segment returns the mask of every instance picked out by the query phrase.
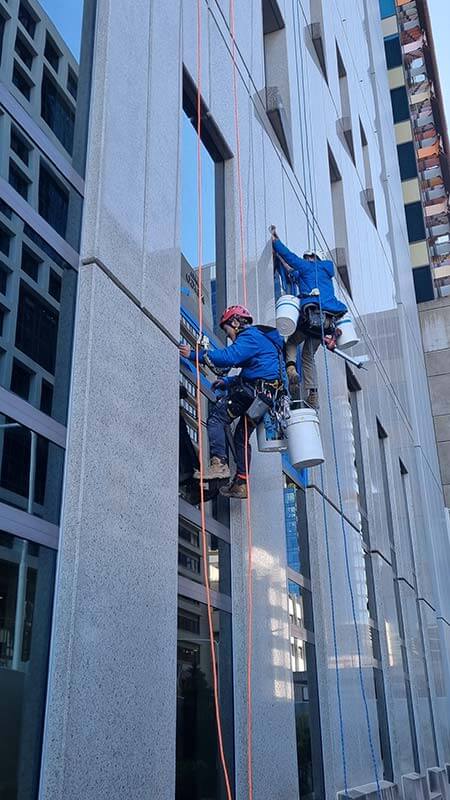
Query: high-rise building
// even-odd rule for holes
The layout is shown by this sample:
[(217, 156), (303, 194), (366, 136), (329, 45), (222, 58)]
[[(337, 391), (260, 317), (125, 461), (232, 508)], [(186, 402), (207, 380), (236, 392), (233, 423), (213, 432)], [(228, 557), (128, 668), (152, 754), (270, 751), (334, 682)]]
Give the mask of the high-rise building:
[[(74, 31), (73, 9), (54, 7), (54, 24), (37, 2), (0, 0), (2, 140), (0, 230), (1, 382), (0, 565), (0, 707), (10, 732), (0, 740), (0, 796), (13, 800), (230, 799), (326, 800), (359, 787), (360, 797), (446, 796), (450, 753), (450, 548), (415, 294), (379, 7), (367, 0), (338, 7), (335, 0), (235, 2), (137, 0), (127, 7), (101, 0), (79, 3), (80, 67), (65, 42)], [(258, 323), (275, 324), (275, 296), (270, 223), (292, 250), (323, 249), (335, 260), (337, 294), (349, 307), (361, 340), (351, 354), (369, 357), (363, 370), (320, 348), (318, 354), (320, 425), (325, 458), (323, 467), (296, 470), (285, 453), (263, 453), (253, 444), (250, 505), (218, 496), (213, 485), (206, 486), (203, 510), (194, 472), (201, 442), (208, 458), (205, 418), (215, 399), (209, 367), (200, 371), (179, 356), (179, 340), (195, 344), (201, 332), (214, 347), (226, 345), (218, 320), (223, 307), (246, 299)], [(220, 709), (220, 738), (214, 708)]]
[(450, 223), (449, 210), (450, 176), (449, 164), (450, 150), (447, 126), (427, 0), (380, 0), (380, 4), (398, 155), (415, 287), (419, 311), (443, 488), (446, 505), (450, 505), (450, 287)]

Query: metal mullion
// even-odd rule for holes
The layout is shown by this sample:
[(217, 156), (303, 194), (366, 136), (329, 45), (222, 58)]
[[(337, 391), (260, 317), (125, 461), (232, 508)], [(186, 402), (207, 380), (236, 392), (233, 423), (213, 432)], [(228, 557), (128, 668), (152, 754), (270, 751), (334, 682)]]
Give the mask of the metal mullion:
[(42, 436), (51, 442), (64, 449), (65, 449), (67, 432), (66, 427), (49, 416), (40, 411), (18, 396), (2, 387), (0, 387), (0, 413), (4, 414), (29, 429)]
[[(201, 584), (179, 575), (178, 578), (178, 594), (206, 605), (207, 603), (206, 588)], [(231, 597), (215, 591), (211, 590), (210, 594), (213, 607), (231, 614), (232, 608)]]
[(48, 547), (54, 549), (58, 549), (59, 535), (59, 529), (58, 525), (47, 522), (20, 509), (18, 509), (0, 502), (0, 530), (4, 531), (20, 538), (28, 540)]

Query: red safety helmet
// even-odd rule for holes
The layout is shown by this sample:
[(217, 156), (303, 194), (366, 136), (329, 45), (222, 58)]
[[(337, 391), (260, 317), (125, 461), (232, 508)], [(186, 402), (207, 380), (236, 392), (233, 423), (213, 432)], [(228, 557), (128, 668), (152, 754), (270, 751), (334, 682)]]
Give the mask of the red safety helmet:
[(249, 325), (253, 323), (253, 318), (249, 310), (245, 307), (241, 305), (234, 305), (227, 308), (223, 313), (221, 317), (219, 325), (222, 328), (224, 324), (229, 322), (236, 317), (240, 317), (248, 321)]

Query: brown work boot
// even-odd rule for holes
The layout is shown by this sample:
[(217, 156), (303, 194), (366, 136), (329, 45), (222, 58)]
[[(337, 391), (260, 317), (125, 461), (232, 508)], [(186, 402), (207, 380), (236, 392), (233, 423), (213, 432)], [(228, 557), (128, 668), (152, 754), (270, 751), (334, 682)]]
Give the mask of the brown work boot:
[(320, 407), (319, 402), (318, 389), (310, 389), (305, 401), (308, 406), (314, 410), (318, 411)]
[(238, 499), (243, 500), (247, 499), (248, 495), (246, 481), (244, 480), (234, 479), (228, 486), (219, 488), (220, 494), (225, 497)]
[[(210, 466), (204, 469), (203, 477), (205, 480), (224, 479), (229, 479), (231, 474), (227, 460), (224, 458), (213, 456), (210, 460)], [(199, 480), (201, 479), (200, 470), (195, 470), (193, 475), (194, 479)]]

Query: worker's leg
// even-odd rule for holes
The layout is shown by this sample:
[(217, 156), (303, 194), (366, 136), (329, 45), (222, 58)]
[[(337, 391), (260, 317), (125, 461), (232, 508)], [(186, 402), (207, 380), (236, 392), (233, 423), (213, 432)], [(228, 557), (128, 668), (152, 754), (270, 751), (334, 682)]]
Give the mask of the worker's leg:
[[(226, 436), (226, 428), (231, 422), (228, 412), (228, 402), (226, 398), (221, 398), (214, 406), (207, 420), (207, 426), (210, 454), (210, 465), (204, 469), (204, 478), (209, 480), (216, 479), (226, 479), (230, 477), (230, 471), (228, 463), (228, 458)], [(194, 472), (194, 477), (200, 479), (200, 471)]]
[(318, 397), (318, 389), (317, 370), (315, 362), (315, 354), (320, 345), (320, 339), (308, 336), (305, 339), (302, 350), (302, 364), (303, 386), (305, 394), (305, 400), (312, 408), (319, 408)]
[(250, 471), (251, 451), (250, 438), (255, 428), (250, 424), (249, 420), (242, 416), (239, 421), (236, 427), (234, 438), (236, 461), (236, 474), (232, 482), (229, 486), (220, 488), (220, 492), (224, 496), (242, 500), (247, 498), (248, 494), (247, 489), (247, 480), (248, 476), (246, 466)]
[(291, 337), (287, 340), (286, 347), (286, 367), (289, 383), (289, 392), (292, 400), (296, 400), (300, 399), (300, 378), (297, 371), (297, 351), (298, 347), (305, 339), (304, 334), (298, 328)]

